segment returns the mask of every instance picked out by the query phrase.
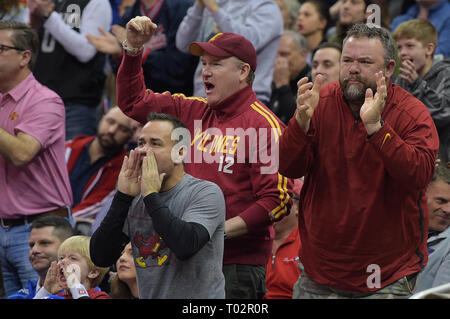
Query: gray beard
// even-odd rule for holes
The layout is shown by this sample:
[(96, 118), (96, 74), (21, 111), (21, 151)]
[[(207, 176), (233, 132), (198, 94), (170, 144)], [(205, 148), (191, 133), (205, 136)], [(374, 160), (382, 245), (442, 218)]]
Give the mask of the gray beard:
[(344, 96), (348, 103), (362, 106), (364, 102), (365, 98), (365, 92), (367, 88), (364, 86), (361, 90), (361, 86), (354, 84), (352, 84), (347, 86), (347, 87), (344, 91)]

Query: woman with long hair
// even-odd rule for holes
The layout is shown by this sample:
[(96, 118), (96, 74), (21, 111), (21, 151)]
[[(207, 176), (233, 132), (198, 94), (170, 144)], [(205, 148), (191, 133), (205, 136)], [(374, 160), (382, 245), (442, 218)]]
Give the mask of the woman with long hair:
[(309, 51), (306, 63), (311, 64), (311, 52), (315, 49), (323, 42), (325, 42), (326, 38), (325, 34), (330, 20), (329, 10), (327, 5), (323, 1), (317, 0), (310, 0), (303, 2), (299, 10), (297, 21), (298, 32), (302, 34), (307, 40)]
[(136, 278), (136, 273), (131, 243), (130, 241), (125, 247), (116, 263), (117, 274), (114, 277), (111, 282), (111, 287), (110, 294), (113, 299), (133, 299), (138, 298), (138, 288)]

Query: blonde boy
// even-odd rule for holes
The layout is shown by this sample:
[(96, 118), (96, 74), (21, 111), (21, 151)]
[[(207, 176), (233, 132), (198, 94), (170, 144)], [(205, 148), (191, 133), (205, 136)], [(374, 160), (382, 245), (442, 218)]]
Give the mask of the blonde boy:
[(44, 283), (44, 288), (40, 290), (34, 299), (54, 298), (75, 299), (110, 299), (109, 295), (95, 288), (98, 286), (109, 269), (95, 266), (91, 260), (89, 251), (90, 237), (86, 236), (73, 236), (64, 241), (61, 245), (58, 251), (58, 262), (52, 262)]

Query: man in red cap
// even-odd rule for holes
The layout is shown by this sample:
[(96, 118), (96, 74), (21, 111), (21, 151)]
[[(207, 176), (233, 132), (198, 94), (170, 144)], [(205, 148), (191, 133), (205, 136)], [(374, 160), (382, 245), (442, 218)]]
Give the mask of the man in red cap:
[(292, 299), (293, 289), (294, 284), (298, 279), (301, 271), (298, 267), (301, 244), (298, 226), (298, 213), (299, 195), (304, 182), (300, 179), (295, 179), (294, 185), (293, 204), (291, 208), (291, 213), (286, 218), (274, 224), (274, 228), (275, 234), (272, 249), (272, 255), (266, 266), (266, 285), (267, 293), (263, 299)]
[(190, 142), (190, 153), (185, 160), (186, 172), (195, 177), (211, 181), (219, 185), (225, 195), (226, 209), (225, 239), (223, 262), (223, 270), (226, 280), (226, 298), (261, 298), (265, 293), (265, 266), (271, 252), (273, 237), (272, 223), (281, 219), (290, 212), (292, 183), (278, 173), (278, 141), (284, 125), (272, 112), (257, 99), (252, 87), (254, 72), (257, 66), (255, 49), (247, 39), (235, 33), (219, 33), (207, 42), (194, 42), (190, 47), (191, 53), (201, 57), (206, 98), (186, 97), (181, 94), (155, 93), (145, 88), (141, 66), (142, 45), (151, 38), (157, 26), (147, 17), (135, 17), (126, 26), (126, 40), (123, 47), (126, 52), (117, 76), (118, 104), (125, 114), (144, 124), (150, 112), (168, 113), (177, 117), (187, 125)]
[[(213, 70), (207, 69), (203, 74), (203, 78), (207, 101), (212, 106), (224, 100), (235, 92), (248, 86), (253, 82), (254, 74), (257, 64), (256, 52), (252, 44), (246, 38), (234, 33), (227, 32), (225, 33), (218, 33), (207, 42), (193, 42), (190, 47), (190, 52), (194, 55), (201, 56), (201, 62), (204, 68), (208, 66), (213, 66), (219, 62), (226, 68), (214, 68)], [(237, 68), (242, 68), (238, 76), (235, 72), (231, 72)], [(246, 77), (240, 78), (246, 73)]]

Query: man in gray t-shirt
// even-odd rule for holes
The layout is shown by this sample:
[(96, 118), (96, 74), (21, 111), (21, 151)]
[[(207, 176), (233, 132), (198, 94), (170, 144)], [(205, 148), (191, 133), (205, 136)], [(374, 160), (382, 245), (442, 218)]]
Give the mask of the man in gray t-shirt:
[(96, 265), (110, 266), (116, 261), (127, 242), (132, 242), (140, 298), (225, 298), (225, 281), (222, 271), (225, 213), (225, 203), (222, 191), (216, 184), (195, 178), (184, 172), (183, 153), (187, 148), (175, 149), (180, 143), (171, 139), (171, 134), (174, 129), (184, 126), (179, 120), (169, 115), (164, 114), (150, 113), (149, 122), (144, 126), (136, 148), (125, 158), (118, 180), (118, 190), (108, 213), (102, 223), (92, 236), (90, 250), (91, 258)]

